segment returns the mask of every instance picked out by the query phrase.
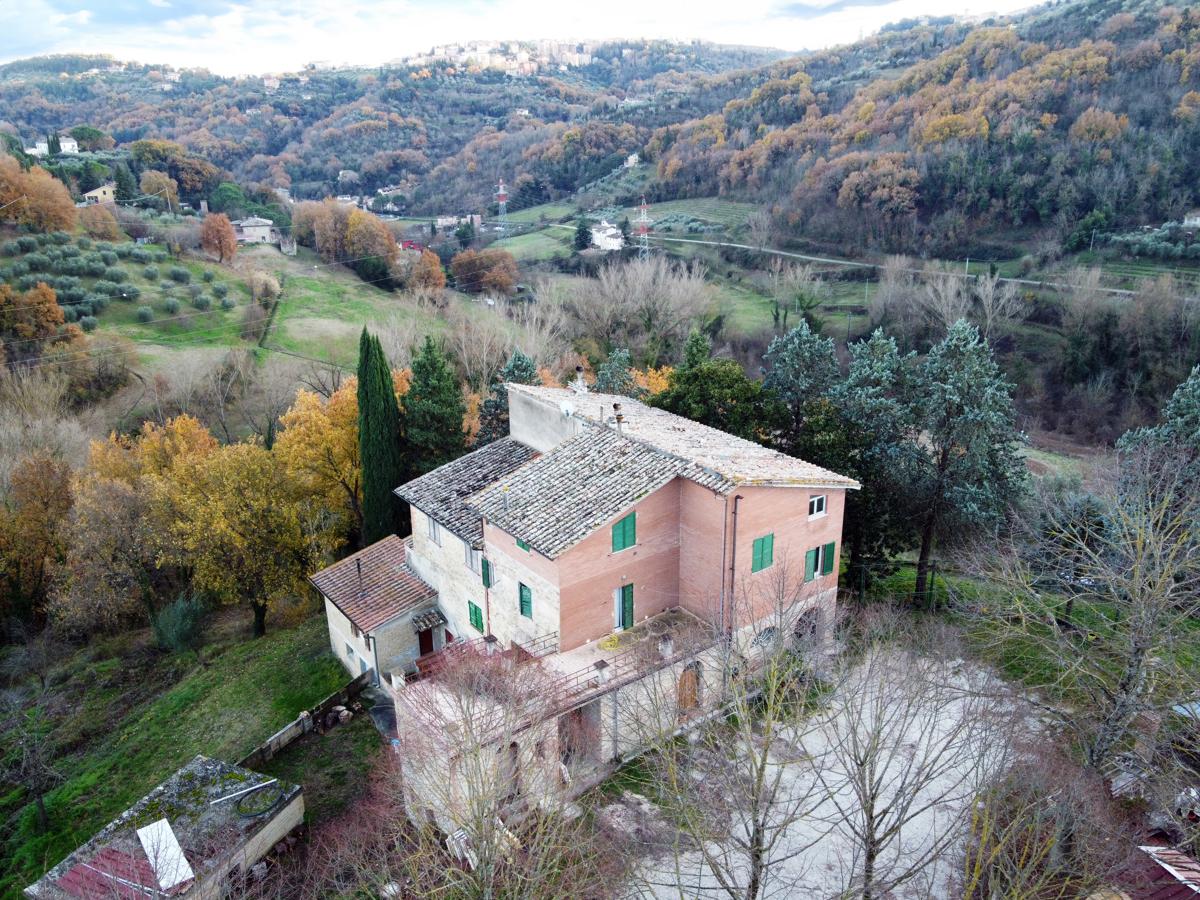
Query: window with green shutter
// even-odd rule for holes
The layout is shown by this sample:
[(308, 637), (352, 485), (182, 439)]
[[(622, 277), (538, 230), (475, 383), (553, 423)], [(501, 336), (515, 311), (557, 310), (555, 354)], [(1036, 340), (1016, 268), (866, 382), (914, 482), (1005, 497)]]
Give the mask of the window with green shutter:
[(830, 542), (822, 547), (821, 570), (821, 575), (827, 575), (832, 573), (834, 567), (835, 553), (835, 542)]
[(530, 588), (523, 583), (519, 583), (519, 611), (522, 616), (528, 618), (532, 618), (532, 593)]
[(617, 590), (618, 608), (618, 627), (622, 629), (632, 628), (634, 624), (635, 613), (634, 600), (634, 584), (626, 584)]
[(471, 601), (468, 601), (469, 622), (473, 628), (482, 633), (484, 629), (482, 610), (478, 605)]
[(493, 572), (491, 564), (485, 557), (481, 563), (482, 582), (485, 588), (491, 588), (493, 583)]
[(805, 553), (804, 582), (810, 582), (815, 579), (818, 566), (818, 558), (820, 548), (815, 548)]
[(528, 542), (521, 539), (516, 539), (516, 546), (520, 549), (526, 552), (530, 552), (530, 545)]
[(752, 547), (752, 572), (756, 572), (769, 567), (773, 564), (773, 533), (754, 539)]
[(632, 512), (612, 525), (612, 552), (618, 552), (636, 545), (636, 512)]

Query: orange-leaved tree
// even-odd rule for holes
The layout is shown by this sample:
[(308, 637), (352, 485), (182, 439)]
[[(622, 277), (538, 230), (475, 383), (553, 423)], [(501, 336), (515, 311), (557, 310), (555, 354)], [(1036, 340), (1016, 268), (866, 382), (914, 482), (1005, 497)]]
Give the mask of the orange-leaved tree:
[(207, 252), (218, 257), (219, 262), (223, 263), (234, 258), (237, 248), (237, 241), (235, 231), (232, 224), (227, 215), (223, 213), (213, 213), (206, 216), (202, 222), (200, 238), (202, 248)]

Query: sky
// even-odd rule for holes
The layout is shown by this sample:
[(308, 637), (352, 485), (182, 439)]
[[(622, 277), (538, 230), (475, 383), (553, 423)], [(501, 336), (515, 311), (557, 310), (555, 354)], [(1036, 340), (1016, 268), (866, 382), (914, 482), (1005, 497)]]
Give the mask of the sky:
[(311, 62), (377, 64), (440, 44), (491, 38), (501, 40), (645, 38), (694, 39), (800, 51), (851, 42), (892, 21), (923, 15), (985, 15), (1011, 12), (1030, 6), (1031, 0), (683, 0), (602, 0), (586, 3), (563, 0), (47, 0), (0, 0), (0, 61), (64, 52), (107, 53), (121, 60), (204, 68), (225, 75), (294, 71)]

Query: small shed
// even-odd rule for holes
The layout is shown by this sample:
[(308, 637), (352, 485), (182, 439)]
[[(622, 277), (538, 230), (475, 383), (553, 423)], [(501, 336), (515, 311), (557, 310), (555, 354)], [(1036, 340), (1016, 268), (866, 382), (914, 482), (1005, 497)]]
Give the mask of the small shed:
[(25, 890), (25, 896), (42, 900), (92, 900), (99, 897), (138, 900), (149, 896), (208, 900), (226, 895), (230, 880), (246, 873), (304, 820), (303, 788), (215, 759), (198, 755)]

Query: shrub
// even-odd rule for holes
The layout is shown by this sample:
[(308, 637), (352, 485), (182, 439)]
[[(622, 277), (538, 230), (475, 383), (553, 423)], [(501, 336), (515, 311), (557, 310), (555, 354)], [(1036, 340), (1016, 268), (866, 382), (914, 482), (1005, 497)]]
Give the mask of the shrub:
[(164, 292), (168, 292), (172, 290), (176, 287), (175, 283), (168, 280), (164, 280), (159, 284), (159, 288)]
[(133, 252), (135, 246), (127, 243), (117, 244), (115, 251), (119, 259), (129, 259)]
[(95, 282), (93, 286), (93, 290), (98, 293), (110, 296), (115, 296), (120, 294), (122, 289), (120, 284), (110, 281), (102, 279)]
[(28, 267), (30, 272), (38, 272), (49, 271), (50, 260), (45, 254), (36, 252), (29, 253), (24, 257), (24, 261)]
[(212, 293), (218, 298), (224, 298), (228, 294), (229, 288), (228, 283), (220, 282), (212, 285)]
[(169, 255), (165, 249), (156, 249), (153, 254), (153, 260), (157, 263), (162, 263), (167, 261)]
[(100, 254), (101, 258), (106, 266), (113, 266), (118, 260), (117, 254), (111, 250), (103, 250)]
[(31, 235), (23, 235), (16, 240), (19, 248), (22, 253), (30, 253), (36, 250), (39, 245), (37, 238)]
[(142, 264), (151, 262), (153, 258), (153, 254), (149, 251), (141, 247), (135, 246), (130, 252), (129, 256), (131, 260), (137, 263)]
[(193, 297), (192, 304), (197, 310), (204, 311), (211, 309), (212, 303), (212, 298), (207, 295), (202, 295)]
[(17, 281), (17, 288), (22, 291), (27, 291), (33, 288), (40, 282), (46, 280), (39, 274), (28, 274), (20, 277)]
[(213, 272), (209, 270), (205, 270), (202, 274), (202, 278), (205, 283), (212, 283), (215, 277)]
[(187, 288), (187, 292), (192, 299), (199, 297), (204, 291), (202, 285), (198, 284), (190, 284)]
[(106, 268), (105, 264), (98, 254), (91, 254), (83, 260), (83, 274), (92, 277), (98, 278), (102, 276)]
[(143, 305), (138, 308), (136, 316), (138, 321), (142, 323), (148, 323), (153, 319), (154, 315), (152, 307)]
[(158, 267), (154, 265), (147, 265), (142, 271), (143, 276), (145, 279), (153, 281), (158, 279), (160, 273)]
[(236, 301), (230, 297), (226, 296), (221, 298), (220, 305), (223, 310), (232, 310), (236, 305)]
[(127, 284), (122, 286), (121, 300), (131, 301), (137, 299), (141, 293), (141, 289), (135, 285)]
[(77, 239), (76, 244), (79, 249), (84, 250), (90, 250), (93, 245), (92, 240), (88, 237), (82, 236)]
[(111, 281), (120, 283), (126, 281), (128, 277), (128, 273), (124, 268), (117, 266), (111, 266), (105, 270), (104, 277)]
[(64, 320), (68, 323), (73, 323), (77, 321), (79, 317), (79, 308), (75, 305), (68, 305), (63, 308)]
[(98, 321), (94, 315), (85, 315), (79, 319), (79, 323), (84, 332), (93, 332), (96, 328), (98, 324)]
[(183, 267), (179, 266), (172, 266), (168, 273), (169, 277), (174, 281), (180, 284), (185, 284), (189, 283), (191, 279), (191, 275), (190, 271)]
[(103, 294), (95, 293), (91, 293), (85, 298), (85, 302), (90, 306), (92, 312), (98, 313), (104, 310), (108, 305), (110, 301), (109, 297)]
[(73, 244), (57, 248), (61, 258), (66, 259), (75, 258), (80, 256), (81, 252), (80, 248)]
[(56, 289), (57, 299), (61, 305), (66, 305), (81, 302), (87, 295), (86, 289), (79, 287), (67, 287), (62, 289)]
[(70, 233), (63, 231), (54, 231), (49, 236), (51, 242), (57, 245), (64, 245), (70, 243), (72, 239)]
[(0, 245), (0, 252), (7, 256), (14, 256), (21, 252), (21, 248), (17, 240), (9, 240)]
[(161, 649), (173, 652), (184, 652), (195, 648), (200, 643), (205, 611), (203, 601), (196, 594), (184, 593), (162, 608), (154, 617), (153, 626), (156, 642)]
[(25, 274), (29, 271), (28, 265), (22, 260), (12, 263), (6, 270), (5, 275), (7, 280), (13, 279)]
[(164, 311), (172, 315), (178, 313), (181, 307), (179, 299), (172, 297), (167, 297), (163, 305)]

